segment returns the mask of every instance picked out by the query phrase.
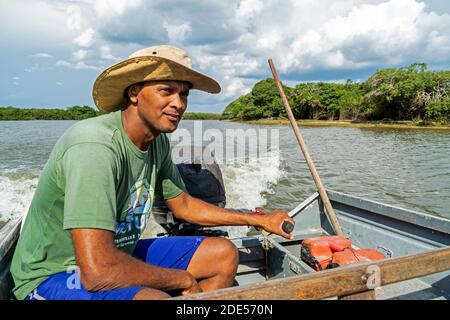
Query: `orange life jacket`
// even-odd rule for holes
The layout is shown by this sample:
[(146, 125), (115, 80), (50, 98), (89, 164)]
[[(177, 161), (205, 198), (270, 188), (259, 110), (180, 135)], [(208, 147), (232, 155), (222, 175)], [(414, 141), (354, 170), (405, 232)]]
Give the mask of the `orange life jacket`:
[(377, 251), (372, 249), (352, 249), (352, 243), (344, 237), (340, 236), (325, 236), (321, 237), (311, 238), (303, 240), (301, 252), (302, 260), (304, 261), (313, 268), (318, 271), (359, 262), (372, 261), (385, 259), (385, 256)]

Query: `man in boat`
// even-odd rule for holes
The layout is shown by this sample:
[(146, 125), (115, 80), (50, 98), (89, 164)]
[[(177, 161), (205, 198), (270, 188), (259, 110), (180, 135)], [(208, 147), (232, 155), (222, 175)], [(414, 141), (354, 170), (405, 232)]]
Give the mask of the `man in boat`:
[(79, 122), (66, 131), (56, 144), (41, 174), (12, 262), (11, 271), (14, 281), (13, 293), (17, 299), (163, 299), (178, 294), (187, 295), (231, 286), (237, 270), (238, 254), (234, 245), (227, 239), (214, 237), (171, 237), (139, 240), (147, 223), (155, 197), (161, 197), (176, 217), (185, 221), (206, 226), (241, 225), (255, 226), (288, 238), (292, 237), (281, 229), (285, 221), (295, 222), (284, 212), (274, 211), (264, 215), (254, 215), (223, 209), (194, 198), (185, 192), (185, 187), (178, 171), (171, 159), (169, 141), (165, 134), (175, 131), (186, 108), (190, 89), (197, 89), (211, 93), (220, 93), (220, 86), (215, 80), (192, 69), (190, 58), (183, 50), (169, 46), (154, 46), (137, 51), (128, 58), (108, 68), (95, 80), (92, 95), (97, 106), (105, 115)]

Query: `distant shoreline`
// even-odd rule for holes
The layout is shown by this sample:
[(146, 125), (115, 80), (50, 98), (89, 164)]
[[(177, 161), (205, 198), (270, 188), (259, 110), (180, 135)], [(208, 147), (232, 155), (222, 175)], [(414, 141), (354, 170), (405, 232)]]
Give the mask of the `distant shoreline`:
[[(311, 127), (336, 127), (361, 128), (403, 130), (427, 130), (450, 131), (450, 124), (446, 125), (433, 123), (431, 124), (423, 124), (421, 125), (416, 122), (410, 121), (397, 121), (393, 122), (373, 121), (356, 122), (349, 120), (297, 120), (298, 126)], [(257, 125), (288, 125), (291, 123), (286, 119), (269, 119), (247, 120), (240, 120), (223, 118), (219, 116), (208, 116), (202, 117), (202, 115), (197, 113), (193, 116), (183, 117), (183, 120), (208, 120), (232, 122)], [(19, 121), (79, 121), (84, 119), (7, 119), (9, 120), (0, 119), (0, 122)]]
[[(76, 106), (66, 109), (56, 109), (34, 108), (19, 108), (11, 106), (6, 107), (0, 107), (0, 121), (12, 121), (49, 120), (82, 120), (102, 115), (103, 113), (89, 106)], [(183, 117), (184, 119), (193, 120), (219, 120), (223, 119), (222, 114), (210, 113), (186, 112)]]
[[(297, 120), (297, 122), (300, 126), (317, 127), (340, 127), (363, 128), (386, 129), (423, 130), (437, 130), (450, 131), (450, 125), (446, 125), (431, 123), (433, 124), (420, 125), (419, 123), (411, 121), (395, 121), (391, 122), (375, 121), (370, 121), (358, 122), (347, 120)], [(287, 125), (291, 123), (286, 119), (260, 119), (258, 120), (249, 120), (245, 121), (241, 120), (237, 121), (233, 120), (231, 121), (249, 124), (264, 125)]]
[[(43, 120), (47, 121), (54, 120), (81, 120), (102, 115), (100, 112), (88, 106), (75, 106), (68, 109), (17, 108), (11, 107), (0, 107), (0, 121), (22, 121)], [(344, 127), (363, 128), (407, 130), (437, 130), (450, 131), (450, 124), (443, 124), (438, 122), (424, 121), (396, 121), (392, 120), (364, 121), (340, 120), (319, 120), (303, 119), (296, 122), (301, 126), (318, 127)], [(221, 114), (192, 112), (186, 112), (183, 116), (183, 120), (212, 120), (227, 121), (250, 124), (263, 125), (289, 125), (288, 119), (279, 117), (275, 118), (265, 118), (250, 120), (245, 120), (233, 119), (227, 116)]]

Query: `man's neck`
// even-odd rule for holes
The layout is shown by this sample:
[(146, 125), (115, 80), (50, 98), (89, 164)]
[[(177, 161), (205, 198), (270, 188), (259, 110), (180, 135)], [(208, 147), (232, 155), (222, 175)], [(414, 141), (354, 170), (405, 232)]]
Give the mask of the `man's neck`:
[(154, 132), (137, 116), (126, 110), (121, 112), (123, 128), (125, 132), (129, 138), (139, 149), (143, 151), (147, 151), (150, 144), (159, 134), (159, 132)]

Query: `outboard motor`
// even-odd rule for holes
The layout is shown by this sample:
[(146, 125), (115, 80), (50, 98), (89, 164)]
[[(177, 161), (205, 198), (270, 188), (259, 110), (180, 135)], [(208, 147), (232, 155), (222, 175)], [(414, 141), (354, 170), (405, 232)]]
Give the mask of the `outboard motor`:
[[(184, 182), (188, 193), (192, 196), (199, 199), (222, 208), (226, 206), (226, 197), (222, 174), (220, 168), (215, 160), (213, 156), (210, 158), (214, 160), (212, 163), (204, 163), (203, 158), (192, 157), (176, 165)], [(154, 220), (167, 232), (158, 234), (157, 236), (165, 235), (176, 236), (189, 235), (226, 236), (228, 235), (224, 230), (206, 229), (201, 226), (192, 224), (176, 219), (163, 200), (155, 200), (153, 210)], [(202, 153), (203, 156), (204, 149), (201, 149)], [(194, 151), (192, 154), (195, 155)]]
[(189, 194), (194, 197), (215, 205), (221, 207), (225, 207), (226, 199), (222, 174), (218, 165), (215, 161), (211, 164), (183, 163), (177, 165), (177, 166)]

